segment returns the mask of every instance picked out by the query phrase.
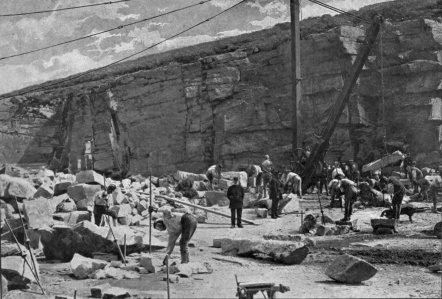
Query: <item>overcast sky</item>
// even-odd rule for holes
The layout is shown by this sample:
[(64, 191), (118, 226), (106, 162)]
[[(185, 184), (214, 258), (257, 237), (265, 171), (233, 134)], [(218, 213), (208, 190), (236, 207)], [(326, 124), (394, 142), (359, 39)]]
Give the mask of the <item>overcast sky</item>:
[[(62, 78), (73, 74), (102, 66), (130, 55), (179, 32), (241, 1), (239, 0), (214, 0), (183, 11), (72, 43), (15, 58), (0, 60), (0, 94), (53, 79)], [(8, 56), (77, 38), (143, 19), (199, 2), (201, 0), (132, 0), (128, 2), (64, 11), (13, 17), (0, 17), (0, 57)], [(289, 0), (251, 0), (180, 36), (143, 53), (145, 55), (225, 37), (268, 28), (280, 23), (289, 22)], [(107, 2), (102, 0), (0, 0), (0, 14), (7, 14), (45, 10)], [(323, 0), (321, 1), (344, 10), (358, 9), (363, 6), (388, 0)], [(329, 10), (306, 0), (301, 0), (302, 18), (327, 14), (335, 15), (334, 11)]]

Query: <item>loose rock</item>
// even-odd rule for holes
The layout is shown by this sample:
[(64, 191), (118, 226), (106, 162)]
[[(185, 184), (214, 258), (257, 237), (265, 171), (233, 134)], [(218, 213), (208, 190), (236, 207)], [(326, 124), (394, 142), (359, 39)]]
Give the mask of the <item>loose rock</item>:
[(77, 278), (83, 279), (87, 278), (90, 274), (99, 269), (103, 269), (107, 264), (107, 262), (95, 259), (92, 259), (84, 257), (76, 253), (70, 263), (70, 266), (73, 273)]
[(356, 284), (360, 283), (373, 277), (377, 273), (377, 269), (369, 263), (359, 258), (349, 255), (345, 254), (338, 257), (326, 270), (325, 274), (331, 278), (339, 282), (347, 283)]
[(38, 229), (44, 226), (53, 226), (52, 212), (52, 208), (49, 204), (48, 199), (42, 197), (32, 200), (28, 200), (24, 201), (24, 216), (30, 228)]

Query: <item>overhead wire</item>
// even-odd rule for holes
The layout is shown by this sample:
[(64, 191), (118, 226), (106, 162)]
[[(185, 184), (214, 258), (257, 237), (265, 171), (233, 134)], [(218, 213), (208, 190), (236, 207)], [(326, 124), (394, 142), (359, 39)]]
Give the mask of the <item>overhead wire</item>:
[(16, 13), (6, 14), (0, 14), (0, 17), (9, 17), (20, 16), (36, 14), (49, 13), (60, 11), (70, 10), (84, 8), (98, 6), (115, 4), (123, 2), (128, 2), (133, 0), (119, 0), (117, 1), (112, 1), (101, 3), (91, 4), (80, 6), (62, 8), (58, 9), (48, 10), (39, 11), (27, 12)]
[(189, 31), (198, 26), (211, 20), (232, 9), (249, 0), (243, 0), (239, 2), (206, 19), (196, 24), (169, 37), (146, 48), (123, 58), (101, 67), (84, 72), (61, 80), (57, 80), (57, 81), (51, 84), (39, 87), (26, 91), (16, 94), (0, 97), (0, 100), (11, 97), (16, 96), (20, 96), (29, 93), (41, 90), (55, 85), (59, 85), (65, 82), (73, 80), (83, 76), (103, 69), (119, 63), (140, 54), (157, 46), (180, 35)]
[(25, 55), (37, 52), (51, 48), (74, 42), (92, 37), (115, 30), (120, 30), (125, 27), (141, 23), (173, 13), (191, 8), (195, 6), (202, 5), (213, 0), (205, 0), (197, 3), (180, 8), (164, 13), (151, 17), (147, 18), (134, 22), (129, 23), (122, 25), (109, 29), (92, 34), (87, 35), (82, 37), (59, 43), (52, 45), (16, 54), (2, 57), (0, 57), (0, 60), (10, 59), (11, 58)]
[(368, 24), (371, 24), (371, 22), (363, 18), (351, 13), (337, 8), (333, 6), (329, 5), (317, 0), (308, 0), (311, 2), (319, 5), (334, 11), (351, 17), (360, 20), (358, 21), (362, 21)]

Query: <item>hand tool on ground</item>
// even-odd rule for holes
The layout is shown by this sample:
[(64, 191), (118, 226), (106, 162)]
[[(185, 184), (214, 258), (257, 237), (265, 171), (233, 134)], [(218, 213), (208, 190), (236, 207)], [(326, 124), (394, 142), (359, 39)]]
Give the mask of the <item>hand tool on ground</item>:
[[(276, 285), (276, 283), (258, 282), (238, 282), (237, 274), (235, 276), (237, 287), (237, 292), (236, 296), (240, 299), (253, 299), (253, 296), (259, 292), (262, 292), (264, 298), (275, 299), (275, 292), (279, 292), (283, 293), (290, 290), (290, 288), (281, 284)], [(266, 296), (264, 292), (268, 293), (266, 298)]]
[(120, 247), (114, 233), (110, 222), (109, 217), (108, 215), (105, 215), (105, 217), (109, 226), (110, 231), (113, 237), (114, 241), (115, 244), (118, 249), (120, 255), (125, 266), (126, 266), (126, 262)]
[[(36, 268), (32, 268), (28, 261), (26, 257), (27, 255), (27, 253), (23, 252), (23, 251), (20, 246), (20, 244), (17, 239), (10, 226), (6, 219), (4, 221), (9, 230), (12, 235), (15, 242), (18, 247), (21, 256), (25, 263), (29, 268), (35, 279), (41, 290), (44, 295), (45, 293), (45, 292), (41, 285), (38, 277), (38, 273), (36, 273)], [(31, 258), (32, 260), (32, 252), (30, 252)]]

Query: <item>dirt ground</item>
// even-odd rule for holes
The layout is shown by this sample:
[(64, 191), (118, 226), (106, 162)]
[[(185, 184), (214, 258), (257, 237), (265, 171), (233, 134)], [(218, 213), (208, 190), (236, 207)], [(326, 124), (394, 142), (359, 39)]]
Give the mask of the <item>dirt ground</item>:
[[(280, 283), (290, 287), (290, 291), (285, 293), (277, 293), (278, 298), (318, 298), (351, 297), (356, 298), (387, 297), (401, 297), (442, 298), (442, 273), (431, 273), (426, 266), (441, 261), (442, 240), (435, 237), (431, 232), (435, 224), (442, 220), (442, 216), (428, 212), (414, 214), (412, 224), (406, 215), (401, 216), (398, 234), (377, 237), (371, 234), (370, 217), (379, 217), (383, 208), (370, 208), (355, 211), (353, 218), (357, 218), (360, 226), (360, 232), (344, 236), (326, 237), (312, 237), (317, 239), (332, 240), (329, 247), (327, 241), (320, 242), (319, 248), (313, 248), (301, 265), (282, 265), (265, 258), (259, 259), (221, 256), (221, 249), (212, 247), (213, 238), (233, 237), (240, 238), (261, 238), (265, 234), (295, 234), (301, 224), (301, 216), (296, 214), (286, 215), (276, 220), (257, 218), (253, 210), (244, 210), (243, 217), (256, 221), (258, 225), (246, 225), (242, 228), (231, 229), (228, 218), (209, 214), (207, 222), (199, 225), (192, 241), (196, 245), (190, 249), (190, 261), (209, 262), (215, 271), (211, 274), (199, 274), (189, 278), (180, 278), (179, 283), (171, 284), (171, 298), (235, 298), (236, 290), (235, 273), (240, 281), (254, 281)], [(40, 258), (40, 269), (42, 273), (42, 283), (49, 294), (65, 294), (72, 295), (77, 289), (77, 298), (90, 296), (90, 287), (107, 282), (114, 286), (123, 287), (144, 296), (167, 298), (166, 290), (165, 273), (143, 274), (140, 279), (126, 280), (77, 280), (71, 274), (68, 263), (58, 263)], [(374, 264), (379, 271), (373, 278), (358, 285), (337, 283), (324, 274), (326, 267), (341, 253), (348, 253), (361, 257)], [(324, 210), (326, 214), (334, 219), (342, 218), (343, 213), (340, 208)], [(153, 234), (166, 242), (168, 236), (165, 232), (153, 231)], [(176, 247), (171, 260), (179, 262), (179, 247)], [(215, 256), (241, 262), (237, 264), (213, 259)], [(153, 253), (160, 258), (164, 258), (165, 249)], [(319, 213), (319, 209), (310, 207), (305, 213)], [(228, 208), (217, 208), (221, 211), (228, 212)], [(254, 298), (264, 298), (260, 293)], [(95, 258), (110, 258), (104, 255)], [(140, 229), (150, 229), (146, 227)]]

